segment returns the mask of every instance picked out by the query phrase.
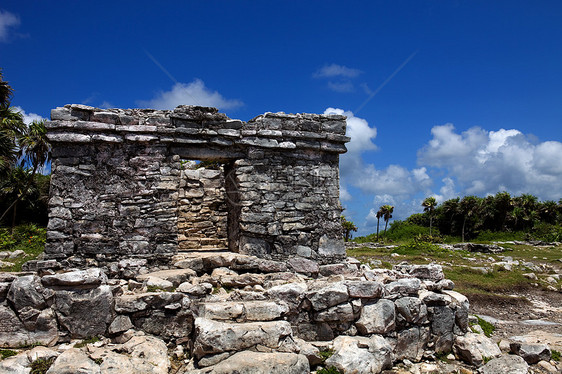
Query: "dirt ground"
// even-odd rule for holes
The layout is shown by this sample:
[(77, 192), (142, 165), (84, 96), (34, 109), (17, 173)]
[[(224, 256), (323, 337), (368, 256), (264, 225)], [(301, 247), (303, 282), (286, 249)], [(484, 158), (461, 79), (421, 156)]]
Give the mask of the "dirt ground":
[(492, 336), (493, 341), (498, 341), (516, 336), (527, 336), (529, 342), (547, 343), (551, 348), (562, 351), (562, 293), (544, 290), (537, 288), (526, 288), (502, 297), (482, 295), (469, 295), (471, 313), (481, 316), (488, 316), (496, 320), (489, 320), (496, 328)]

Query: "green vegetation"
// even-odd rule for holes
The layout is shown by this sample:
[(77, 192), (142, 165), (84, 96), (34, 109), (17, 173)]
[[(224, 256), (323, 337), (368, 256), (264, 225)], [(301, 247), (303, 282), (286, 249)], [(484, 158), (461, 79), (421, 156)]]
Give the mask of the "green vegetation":
[(99, 337), (93, 336), (95, 337), (90, 337), (86, 339), (85, 338), (82, 342), (74, 344), (74, 348), (80, 348), (84, 347), (88, 344), (92, 344), (96, 342), (100, 341)]
[(23, 254), (15, 258), (1, 260), (4, 262), (12, 264), (5, 267), (0, 268), (1, 271), (21, 271), (22, 264), (35, 258), (44, 251), (44, 247), (46, 238), (46, 230), (33, 224), (26, 224), (17, 226), (13, 230), (5, 228), (0, 228), (0, 252), (6, 251), (13, 253), (17, 251), (23, 251)]
[(343, 214), (341, 217), (341, 222), (344, 234), (344, 239), (346, 242), (350, 240), (352, 235), (352, 231), (357, 231), (357, 227), (355, 225), (352, 221), (347, 221), (346, 217)]
[(555, 361), (560, 361), (561, 357), (561, 353), (559, 351), (552, 349), (551, 352), (551, 359)]
[(487, 337), (491, 337), (491, 336), (495, 330), (496, 329), (494, 325), (486, 321), (478, 316), (476, 316), (477, 320), (477, 324), (481, 327), (484, 333)]
[(14, 356), (18, 353), (17, 352), (12, 350), (6, 349), (0, 349), (0, 357), (2, 360), (12, 356)]
[(55, 360), (55, 357), (54, 357), (46, 359), (47, 358), (40, 358), (36, 360), (31, 363), (31, 369), (30, 374), (45, 374), (49, 369)]
[(46, 135), (46, 129), (43, 122), (34, 122), (28, 125), (24, 124), (22, 114), (10, 105), (13, 94), (13, 90), (7, 82), (3, 80), (2, 72), (0, 68), (0, 224), (9, 225), (13, 229), (17, 223), (30, 222), (45, 225), (47, 220), (47, 213), (46, 204), (48, 195), (49, 177), (39, 175), (39, 170), (50, 161), (51, 155), (50, 147)]
[(322, 362), (324, 362), (334, 354), (334, 351), (330, 349), (327, 350), (319, 351), (318, 355), (319, 355), (322, 360)]
[(333, 366), (332, 366), (328, 368), (323, 368), (318, 370), (317, 373), (318, 374), (342, 374), (342, 372), (340, 370)]
[(447, 352), (436, 352), (435, 355), (436, 360), (439, 361), (446, 363), (450, 362), (449, 361), (447, 358), (447, 357), (451, 352), (449, 351)]
[[(438, 205), (433, 197), (428, 197), (423, 201), (424, 213), (415, 213), (403, 221), (394, 221), (384, 236), (385, 240), (394, 242), (408, 240), (419, 235), (428, 235), (441, 238), (445, 242), (454, 242), (470, 240), (480, 242), (519, 240), (539, 240), (549, 242), (562, 241), (562, 199), (557, 202), (551, 201), (540, 202), (536, 196), (528, 194), (512, 197), (508, 192), (499, 192), (495, 195), (486, 197), (467, 196), (448, 200)], [(367, 236), (354, 239), (357, 243), (377, 241), (378, 235), (374, 233)], [(383, 205), (377, 214), (378, 219), (384, 216)]]

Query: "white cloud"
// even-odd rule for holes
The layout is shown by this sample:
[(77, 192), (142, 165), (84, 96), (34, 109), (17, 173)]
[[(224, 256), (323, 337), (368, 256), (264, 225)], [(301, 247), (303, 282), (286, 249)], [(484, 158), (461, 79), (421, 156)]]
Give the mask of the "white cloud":
[(337, 92), (346, 93), (353, 92), (355, 89), (353, 84), (349, 81), (344, 81), (340, 82), (328, 82), (328, 87), (333, 91)]
[(196, 79), (192, 82), (187, 84), (183, 83), (176, 83), (170, 91), (160, 92), (153, 99), (146, 101), (139, 101), (140, 105), (156, 109), (173, 109), (179, 105), (193, 105), (215, 107), (223, 110), (237, 108), (244, 104), (239, 100), (224, 98), (219, 92), (208, 89), (201, 79)]
[(313, 74), (313, 77), (318, 78), (328, 78), (339, 77), (352, 78), (356, 77), (362, 73), (362, 71), (357, 69), (351, 68), (333, 63), (332, 64), (324, 66), (318, 70)]
[(7, 41), (10, 33), (10, 28), (20, 25), (20, 20), (18, 16), (12, 13), (5, 11), (0, 10), (0, 41)]
[(99, 107), (103, 109), (115, 108), (115, 106), (111, 103), (107, 101), (103, 101), (100, 105)]
[(515, 129), (501, 129), (497, 131), (489, 131), (476, 127), (458, 134), (451, 123), (441, 126), (435, 126), (431, 131), (433, 137), (426, 146), (418, 151), (418, 164), (443, 169), (451, 180), (456, 180), (460, 195), (472, 194), (483, 196), (505, 190), (513, 194), (532, 193), (542, 199), (559, 199), (562, 194), (562, 143), (555, 141), (536, 143), (532, 138)]
[(46, 120), (46, 118), (34, 113), (26, 113), (26, 111), (20, 107), (15, 105), (14, 109), (22, 114), (24, 123), (28, 125), (32, 123), (33, 121), (37, 121)]
[(352, 197), (345, 186), (340, 186), (340, 201), (344, 202), (352, 200)]

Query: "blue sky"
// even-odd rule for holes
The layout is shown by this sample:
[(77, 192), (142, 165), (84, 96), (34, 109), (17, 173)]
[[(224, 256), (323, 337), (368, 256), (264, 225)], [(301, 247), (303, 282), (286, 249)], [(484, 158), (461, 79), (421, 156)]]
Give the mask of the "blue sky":
[(344, 112), (348, 115), (349, 153), (341, 157), (342, 204), (362, 235), (374, 231), (374, 212), (385, 203), (395, 205), (396, 219), (421, 211), (421, 199), (433, 194), (440, 200), (471, 194), (482, 196), (504, 189), (513, 194), (532, 193), (543, 199), (562, 199), (562, 3), (558, 1), (332, 1), (121, 1), (101, 2), (4, 0), (0, 6), (0, 67), (16, 92), (13, 102), (31, 118), (48, 117), (50, 109), (69, 103), (82, 103), (99, 107), (145, 107), (172, 108), (181, 103), (217, 106), (231, 117), (248, 120), (264, 112)]

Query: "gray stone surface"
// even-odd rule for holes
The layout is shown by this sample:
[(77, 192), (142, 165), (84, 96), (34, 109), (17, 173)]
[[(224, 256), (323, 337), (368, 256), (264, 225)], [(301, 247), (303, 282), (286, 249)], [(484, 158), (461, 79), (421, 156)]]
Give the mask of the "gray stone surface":
[(209, 370), (195, 371), (192, 373), (225, 374), (230, 374), (234, 373), (241, 374), (260, 374), (264, 373), (273, 374), (301, 374), (310, 372), (310, 367), (307, 358), (303, 354), (287, 353), (268, 353), (243, 351), (235, 354), (225, 360), (214, 366)]
[(542, 360), (550, 360), (551, 356), (551, 352), (549, 348), (546, 344), (536, 344), (526, 343), (515, 341), (510, 343), (510, 348), (511, 352), (517, 355), (522, 357), (527, 363), (531, 364), (535, 364)]
[(386, 340), (377, 334), (369, 338), (363, 337), (356, 337), (340, 336), (335, 339), (333, 344), (334, 348), (334, 354), (325, 361), (327, 367), (333, 366), (344, 373), (368, 374), (375, 373), (380, 373), (383, 369), (390, 368), (392, 364), (392, 349)]
[(361, 334), (385, 334), (394, 330), (395, 326), (395, 305), (391, 300), (381, 299), (376, 302), (367, 304), (362, 309), (360, 318), (356, 323), (357, 328)]
[(521, 357), (512, 355), (505, 355), (491, 360), (486, 364), (478, 369), (478, 373), (481, 374), (528, 374), (529, 365)]
[[(346, 257), (341, 235), (338, 168), (339, 154), (346, 152), (345, 117), (334, 115), (267, 113), (246, 122), (230, 119), (213, 108), (180, 106), (170, 111), (131, 109), (101, 109), (72, 104), (52, 110), (52, 121), (47, 122), (48, 137), (53, 147), (51, 196), (65, 196), (65, 201), (55, 198), (50, 200), (46, 254), (49, 259), (62, 259), (72, 256), (111, 259), (127, 256), (150, 258), (170, 258), (180, 249), (228, 245), (232, 251), (267, 259), (287, 261), (297, 255), (323, 264), (341, 261)], [(186, 168), (180, 160), (216, 160), (225, 163), (219, 170), (201, 169), (194, 165)], [(319, 270), (301, 261), (293, 264), (295, 271), (316, 275)]]
[(476, 366), (481, 366), (484, 362), (484, 357), (489, 358), (495, 358), (501, 356), (502, 353), (497, 344), (483, 334), (468, 333), (464, 336), (457, 336), (453, 346), (454, 351), (457, 356), (468, 364)]
[(113, 319), (112, 313), (113, 307), (113, 296), (110, 286), (103, 285), (97, 288), (89, 290), (80, 290), (72, 291), (62, 290), (56, 291), (55, 301), (57, 318), (62, 327), (68, 330), (73, 338), (86, 338), (105, 334), (107, 328)]
[(243, 323), (238, 324), (218, 322), (198, 317), (195, 321), (196, 338), (194, 342), (194, 355), (199, 358), (209, 354), (214, 354), (231, 351), (240, 351), (258, 345), (260, 345), (274, 349), (278, 347), (281, 340), (285, 337), (292, 336), (292, 330), (290, 324), (286, 321), (259, 322)]

